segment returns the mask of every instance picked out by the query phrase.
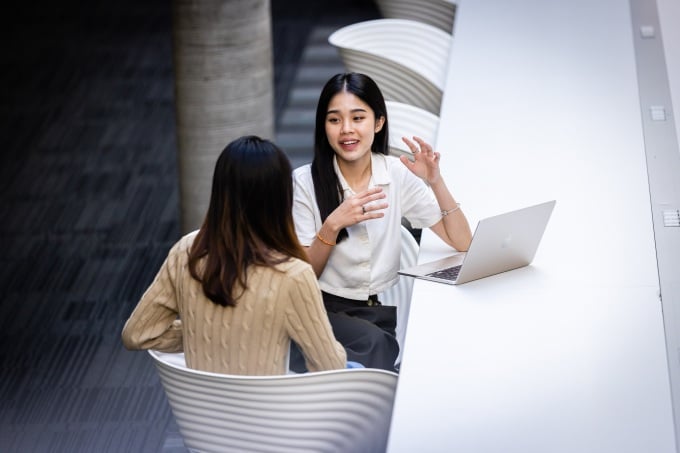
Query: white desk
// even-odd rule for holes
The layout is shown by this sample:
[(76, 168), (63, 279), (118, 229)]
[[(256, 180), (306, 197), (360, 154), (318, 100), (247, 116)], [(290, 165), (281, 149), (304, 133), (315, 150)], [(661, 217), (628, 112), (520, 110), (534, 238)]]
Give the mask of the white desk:
[[(628, 1), (620, 0), (460, 0), (458, 9), (437, 147), (442, 154), (442, 171), (473, 226), (480, 218), (556, 198), (557, 204), (533, 266), (456, 287), (416, 280), (389, 442), (388, 452), (643, 452), (668, 453), (676, 451), (670, 388), (659, 291)], [(446, 246), (425, 230), (419, 262), (428, 261), (447, 253)]]

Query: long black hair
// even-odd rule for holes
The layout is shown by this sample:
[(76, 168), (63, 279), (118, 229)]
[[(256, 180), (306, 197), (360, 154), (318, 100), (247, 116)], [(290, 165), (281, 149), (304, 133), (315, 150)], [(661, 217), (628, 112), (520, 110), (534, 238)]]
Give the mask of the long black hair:
[(247, 267), (251, 265), (274, 265), (293, 257), (307, 261), (307, 256), (296, 235), (292, 215), (293, 189), (291, 164), (284, 152), (271, 142), (255, 136), (244, 136), (229, 143), (222, 152), (215, 165), (210, 202), (204, 221), (189, 252), (189, 271), (194, 278), (201, 282), (205, 295), (214, 302), (223, 306), (235, 305), (239, 295), (234, 290), (238, 287), (243, 290), (247, 287)]
[[(384, 98), (378, 86), (369, 76), (358, 73), (345, 73), (335, 75), (326, 83), (321, 92), (317, 106), (315, 127), (314, 154), (311, 169), (316, 199), (318, 204), (322, 222), (342, 203), (342, 188), (333, 166), (333, 157), (335, 153), (330, 144), (326, 135), (325, 126), (328, 106), (332, 98), (337, 94), (344, 91), (353, 94), (363, 101), (373, 110), (376, 120), (382, 116), (385, 120), (381, 130), (375, 134), (374, 140), (371, 146), (371, 151), (377, 153), (388, 154), (388, 129), (387, 112)], [(343, 228), (338, 234), (337, 243), (347, 237), (347, 231)]]

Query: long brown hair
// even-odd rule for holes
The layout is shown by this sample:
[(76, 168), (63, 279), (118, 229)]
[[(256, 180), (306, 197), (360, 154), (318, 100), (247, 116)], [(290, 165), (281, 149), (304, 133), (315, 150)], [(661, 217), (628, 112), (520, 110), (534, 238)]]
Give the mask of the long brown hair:
[(235, 305), (242, 292), (247, 286), (247, 268), (251, 265), (273, 266), (294, 257), (307, 261), (307, 257), (296, 236), (292, 215), (293, 189), (291, 164), (284, 152), (271, 142), (255, 136), (246, 136), (237, 139), (227, 145), (217, 160), (213, 176), (212, 191), (207, 214), (189, 252), (189, 271), (194, 278), (201, 282), (205, 295), (214, 302), (223, 306)]

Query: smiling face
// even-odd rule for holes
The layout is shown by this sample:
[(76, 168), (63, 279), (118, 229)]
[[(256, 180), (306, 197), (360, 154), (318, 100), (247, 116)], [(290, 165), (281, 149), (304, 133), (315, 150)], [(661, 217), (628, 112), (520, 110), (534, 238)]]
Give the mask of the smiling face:
[(325, 127), (326, 136), (330, 145), (336, 154), (337, 158), (347, 163), (360, 163), (370, 161), (370, 154), (375, 134), (381, 130), (384, 122), (384, 117), (375, 118), (374, 112), (369, 105), (353, 94), (346, 91), (342, 91), (333, 96), (329, 102), (326, 114)]

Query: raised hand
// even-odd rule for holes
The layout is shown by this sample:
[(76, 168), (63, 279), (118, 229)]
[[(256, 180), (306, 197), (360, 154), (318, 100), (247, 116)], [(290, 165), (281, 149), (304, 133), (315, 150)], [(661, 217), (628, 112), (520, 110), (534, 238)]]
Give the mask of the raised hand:
[(400, 159), (405, 166), (414, 174), (432, 185), (438, 181), (440, 177), (440, 169), (439, 167), (440, 153), (434, 151), (430, 145), (420, 138), (414, 136), (413, 139), (416, 143), (403, 136), (402, 139), (412, 152), (414, 160), (412, 162), (407, 156), (401, 156)]

